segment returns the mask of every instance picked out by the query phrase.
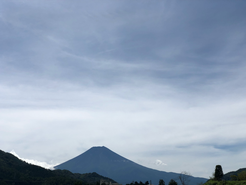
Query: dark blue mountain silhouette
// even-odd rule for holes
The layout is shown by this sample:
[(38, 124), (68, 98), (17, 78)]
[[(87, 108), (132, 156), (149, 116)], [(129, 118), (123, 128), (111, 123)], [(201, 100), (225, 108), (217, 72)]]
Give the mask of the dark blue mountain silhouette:
[[(140, 181), (144, 182), (148, 181), (155, 185), (158, 185), (159, 180), (163, 179), (167, 185), (171, 178), (179, 182), (178, 178), (179, 174), (176, 173), (160, 171), (148, 168), (133, 162), (119, 155), (105, 147), (93, 147), (82, 154), (74, 158), (55, 167), (55, 169), (65, 169), (70, 171), (74, 173), (86, 173), (95, 172), (103, 176), (108, 177), (116, 181), (121, 184), (125, 184), (130, 183), (133, 181)], [(202, 178), (190, 177), (190, 185), (194, 185), (203, 182), (204, 182), (208, 179)]]

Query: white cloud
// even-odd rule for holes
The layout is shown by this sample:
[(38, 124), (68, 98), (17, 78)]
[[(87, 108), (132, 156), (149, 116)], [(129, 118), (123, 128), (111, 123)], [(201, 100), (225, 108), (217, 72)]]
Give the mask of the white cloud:
[(160, 160), (158, 158), (155, 162), (156, 165), (168, 165), (166, 164)]
[(45, 162), (41, 162), (36, 160), (30, 159), (21, 158), (13, 149), (11, 152), (8, 152), (12, 154), (21, 160), (22, 160), (30, 164), (36, 165), (44, 168), (53, 170), (55, 168), (53, 167), (59, 164), (49, 164)]

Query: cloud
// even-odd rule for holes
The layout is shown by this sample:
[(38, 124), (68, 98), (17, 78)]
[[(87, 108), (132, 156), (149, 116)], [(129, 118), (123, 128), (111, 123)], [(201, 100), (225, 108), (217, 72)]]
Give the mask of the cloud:
[[(144, 0), (129, 3), (124, 1), (107, 1), (103, 4), (99, 1), (88, 2), (80, 1), (71, 3), (61, 0), (53, 0), (46, 3), (25, 1), (1, 1), (0, 27), (1, 31), (0, 58), (0, 120), (2, 149), (8, 151), (15, 147), (26, 158), (60, 163), (73, 157), (96, 145), (103, 145), (132, 160), (153, 168), (174, 172), (189, 171), (194, 175), (208, 177), (216, 164), (220, 162), (227, 169), (235, 170), (240, 167), (245, 151), (242, 146), (245, 139), (245, 83), (245, 29), (245, 13), (246, 3), (242, 1), (232, 2), (213, 2), (201, 1), (192, 3), (172, 1), (161, 1), (154, 4)], [(152, 162), (157, 159), (165, 161), (168, 165), (157, 165)], [(237, 134), (231, 134), (233, 130)]]
[(164, 163), (161, 161), (161, 160), (157, 159), (155, 163), (157, 165), (168, 165)]
[(53, 167), (59, 164), (49, 164), (45, 162), (41, 162), (36, 160), (31, 159), (27, 159), (21, 158), (13, 149), (10, 153), (18, 158), (23, 161), (27, 162), (27, 163), (43, 167), (44, 168), (53, 170), (55, 168)]

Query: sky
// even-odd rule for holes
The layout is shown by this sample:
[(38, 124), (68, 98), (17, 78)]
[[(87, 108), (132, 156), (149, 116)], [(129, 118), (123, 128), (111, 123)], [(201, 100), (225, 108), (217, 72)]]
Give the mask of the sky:
[(148, 167), (169, 172), (178, 172), (187, 171), (193, 176), (209, 178), (217, 164), (222, 165), (224, 173), (246, 167), (246, 40), (246, 1), (242, 0), (191, 1), (163, 0), (150, 1), (146, 0), (95, 0), (91, 1), (77, 0), (70, 1), (60, 0), (1, 0), (0, 5), (0, 149), (6, 152), (15, 151), (21, 158), (36, 161), (41, 161), (51, 165), (62, 163), (84, 152), (94, 146), (104, 146), (128, 159)]

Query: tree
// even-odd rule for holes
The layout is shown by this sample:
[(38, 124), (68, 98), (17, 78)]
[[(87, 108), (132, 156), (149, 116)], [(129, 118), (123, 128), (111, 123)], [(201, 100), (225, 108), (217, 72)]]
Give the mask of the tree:
[(223, 171), (221, 165), (216, 165), (215, 169), (214, 178), (216, 180), (220, 181), (222, 178), (224, 174), (223, 175)]
[(238, 179), (241, 180), (246, 180), (246, 170), (241, 172), (238, 174)]
[(189, 172), (183, 171), (183, 173), (182, 171), (178, 177), (182, 185), (188, 185), (190, 181), (191, 174)]
[(178, 185), (177, 182), (172, 179), (171, 179), (168, 185)]
[(159, 181), (159, 185), (165, 185), (165, 183), (163, 179), (160, 179)]
[(237, 175), (232, 175), (230, 176), (232, 181), (236, 181), (239, 180)]

